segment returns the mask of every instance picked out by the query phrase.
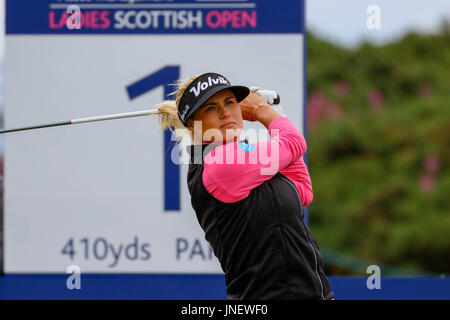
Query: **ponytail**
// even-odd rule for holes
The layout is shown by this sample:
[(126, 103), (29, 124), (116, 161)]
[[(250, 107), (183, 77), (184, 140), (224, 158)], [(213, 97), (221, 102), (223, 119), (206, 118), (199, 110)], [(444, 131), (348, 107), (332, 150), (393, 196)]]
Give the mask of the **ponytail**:
[(176, 100), (166, 100), (158, 104), (157, 107), (160, 112), (159, 117), (160, 128), (163, 130), (167, 128), (172, 132), (175, 131), (177, 138), (177, 142), (181, 141), (185, 135), (189, 136), (193, 142), (193, 132), (185, 126), (180, 120), (178, 116), (178, 105), (185, 90), (199, 75), (195, 75), (186, 81), (179, 80), (173, 85), (177, 86), (177, 90), (173, 92), (169, 95), (176, 95)]
[(160, 128), (163, 130), (167, 128), (172, 132), (176, 131), (177, 141), (181, 141), (184, 135), (188, 135), (192, 140), (192, 134), (190, 130), (184, 126), (184, 124), (179, 120), (178, 115), (178, 109), (175, 100), (165, 100), (157, 105), (158, 109), (161, 113), (158, 115), (159, 117)]

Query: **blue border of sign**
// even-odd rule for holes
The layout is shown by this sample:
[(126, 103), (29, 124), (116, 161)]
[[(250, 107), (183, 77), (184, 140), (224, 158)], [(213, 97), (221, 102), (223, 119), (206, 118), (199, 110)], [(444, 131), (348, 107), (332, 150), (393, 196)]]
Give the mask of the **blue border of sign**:
[[(225, 287), (225, 280), (223, 275), (171, 274), (81, 274), (80, 289), (68, 289), (66, 285), (68, 275), (44, 274), (9, 274), (0, 277), (0, 300), (108, 300), (226, 300)], [(337, 300), (450, 300), (450, 278), (442, 279), (430, 277), (381, 278), (381, 289), (368, 289), (366, 283), (367, 279), (363, 277), (329, 277), (330, 282)]]
[[(138, 299), (171, 300), (218, 300), (227, 299), (224, 275), (190, 274), (117, 274), (81, 274), (81, 288), (69, 290), (65, 284), (69, 275), (61, 274), (8, 274), (0, 276), (0, 300), (14, 299), (88, 299), (119, 299), (123, 300)], [(69, 30), (65, 28), (55, 29), (49, 28), (49, 8), (52, 1), (47, 0), (47, 6), (42, 6), (42, 1), (28, 0), (6, 0), (6, 35), (23, 34), (122, 34), (126, 33), (141, 34), (162, 34), (195, 33), (199, 34), (222, 33), (300, 33), (304, 34), (303, 49), (304, 86), (303, 107), (303, 125), (305, 138), (307, 138), (307, 46), (306, 35), (305, 0), (272, 3), (266, 2), (262, 8), (255, 9), (262, 22), (257, 27), (233, 28), (232, 24), (226, 24), (221, 28), (177, 29), (129, 29), (125, 30), (99, 29)], [(329, 276), (331, 284), (337, 300), (353, 299), (357, 300), (374, 299), (450, 299), (450, 279), (443, 279), (432, 277), (381, 278), (381, 288), (369, 290), (366, 284), (366, 277), (337, 277)], [(175, 0), (176, 3), (190, 3), (196, 0)], [(60, 14), (65, 10), (55, 9), (55, 14)], [(10, 19), (11, 16), (21, 17), (21, 19)], [(111, 9), (111, 16), (115, 13), (117, 9)], [(262, 0), (254, 0), (253, 3), (262, 3)], [(305, 207), (305, 218), (307, 223), (307, 209)], [(201, 9), (204, 16), (208, 10)], [(307, 153), (304, 160), (307, 164)], [(300, 9), (300, 22), (298, 15)], [(284, 10), (279, 6), (285, 6)]]
[[(308, 141), (307, 130), (307, 102), (308, 96), (307, 73), (307, 45), (306, 22), (306, 0), (302, 1), (302, 7), (301, 9), (304, 17), (303, 20), (303, 30), (305, 30), (303, 34), (303, 134), (306, 141)], [(309, 211), (307, 205), (304, 209), (304, 221), (307, 226), (309, 222)], [(308, 165), (308, 150), (303, 157), (305, 164)]]
[[(82, 0), (6, 0), (6, 34), (69, 34), (73, 35), (100, 34), (237, 34), (248, 33), (252, 34), (285, 33), (303, 33), (303, 15), (298, 15), (299, 10), (302, 6), (303, 1), (234, 0), (233, 2), (220, 3), (216, 1), (194, 0), (171, 0), (170, 3), (145, 1), (145, 0), (134, 3), (126, 3), (122, 0), (115, 0), (87, 3)], [(77, 5), (79, 16), (79, 20), (73, 15), (74, 11), (67, 11), (70, 5)]]

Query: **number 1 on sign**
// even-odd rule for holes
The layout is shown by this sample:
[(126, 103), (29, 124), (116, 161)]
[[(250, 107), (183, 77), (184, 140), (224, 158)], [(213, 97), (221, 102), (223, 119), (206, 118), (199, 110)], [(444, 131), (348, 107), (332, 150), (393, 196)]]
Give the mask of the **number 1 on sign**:
[[(164, 211), (180, 211), (180, 167), (171, 160), (171, 150), (173, 146), (171, 142), (171, 131), (167, 128), (164, 133)], [(179, 79), (180, 73), (180, 66), (165, 66), (159, 70), (133, 83), (126, 88), (130, 99), (130, 101), (148, 92), (161, 86), (164, 86), (164, 95), (163, 99), (170, 99), (169, 94), (173, 91), (173, 87), (169, 85), (174, 83)]]

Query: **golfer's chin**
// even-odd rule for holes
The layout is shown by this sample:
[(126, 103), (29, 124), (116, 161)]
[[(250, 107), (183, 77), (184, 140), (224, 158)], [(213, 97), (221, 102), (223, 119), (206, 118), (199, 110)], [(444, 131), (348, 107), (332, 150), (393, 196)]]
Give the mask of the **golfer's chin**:
[(233, 125), (233, 127), (223, 128), (220, 129), (222, 133), (223, 139), (223, 143), (228, 143), (236, 141), (238, 141), (239, 138), (242, 131), (243, 130), (236, 125)]

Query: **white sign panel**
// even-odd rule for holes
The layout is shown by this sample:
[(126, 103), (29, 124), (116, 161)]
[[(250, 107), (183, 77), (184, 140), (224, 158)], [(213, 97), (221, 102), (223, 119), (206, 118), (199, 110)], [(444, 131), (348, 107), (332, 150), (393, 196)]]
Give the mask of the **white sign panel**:
[[(302, 2), (289, 1), (273, 10), (275, 5), (257, 1), (144, 1), (127, 3), (123, 1), (59, 1), (7, 0), (6, 70), (5, 75), (5, 128), (14, 128), (100, 115), (152, 109), (172, 91), (171, 83), (179, 78), (186, 79), (193, 75), (212, 71), (225, 75), (232, 83), (277, 90), (281, 97), (283, 110), (299, 129), (303, 130), (304, 47)], [(78, 265), (83, 272), (106, 273), (222, 273), (220, 266), (205, 238), (192, 208), (186, 182), (188, 164), (171, 164), (172, 141), (169, 134), (160, 130), (156, 116), (148, 116), (10, 133), (5, 137), (4, 258), (6, 273), (64, 273), (68, 265)], [(265, 128), (260, 124), (245, 122), (245, 128)]]

